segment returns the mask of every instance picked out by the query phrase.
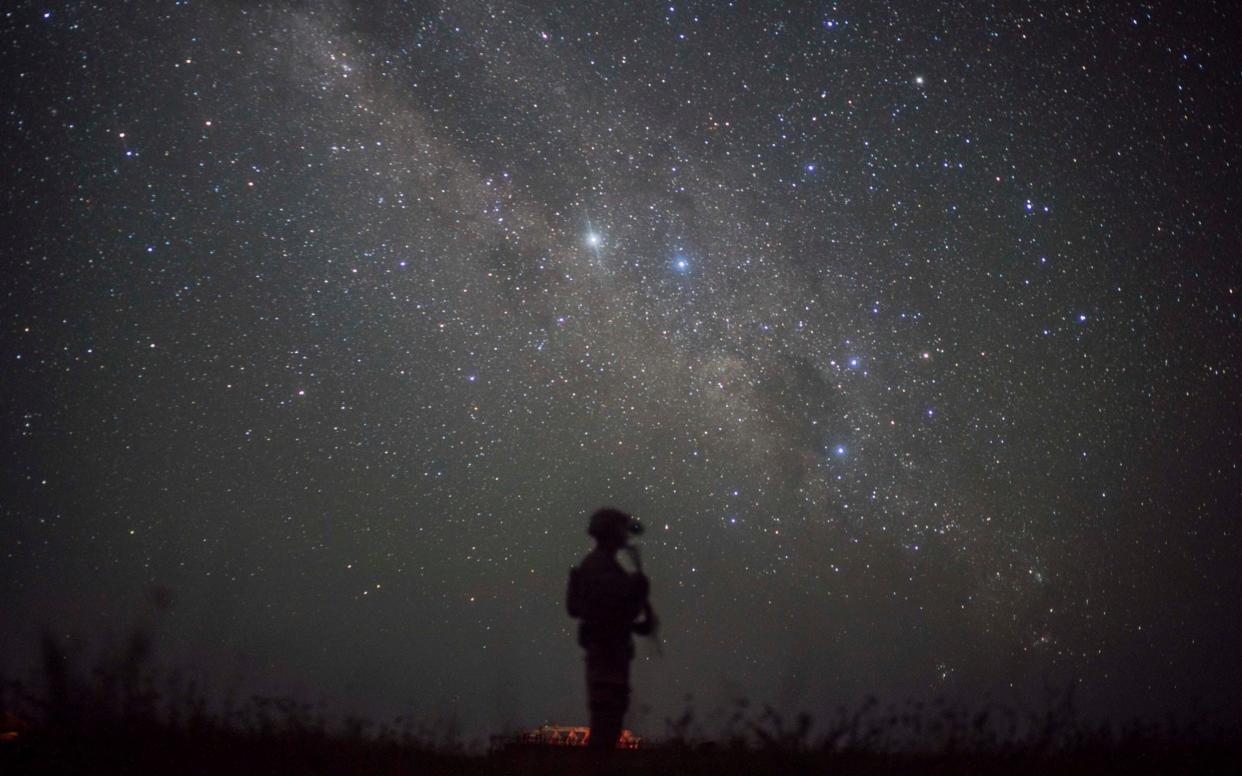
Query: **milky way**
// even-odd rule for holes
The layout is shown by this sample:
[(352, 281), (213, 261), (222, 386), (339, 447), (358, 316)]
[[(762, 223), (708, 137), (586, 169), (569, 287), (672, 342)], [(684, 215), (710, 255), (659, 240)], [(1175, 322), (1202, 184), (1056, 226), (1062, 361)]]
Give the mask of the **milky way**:
[[(161, 659), (224, 687), (281, 692), (372, 715), (457, 716), (471, 733), (584, 717), (579, 656), (562, 600), (566, 569), (588, 548), (585, 515), (606, 502), (636, 513), (650, 528), (642, 543), (665, 636), (663, 656), (640, 646), (633, 725), (654, 734), (691, 697), (702, 713), (739, 696), (818, 714), (863, 697), (1039, 700), (1045, 687), (1075, 684), (1086, 707), (1108, 716), (1202, 707), (1237, 718), (1240, 494), (1238, 128), (1231, 109), (1242, 81), (1223, 6), (1009, 9), (1005, 4), (935, 12), (921, 4), (464, 3), (20, 4), (2, 13), (5, 280), (2, 317), (4, 482), (0, 670), (18, 675), (31, 665), (41, 626), (96, 646), (153, 617)], [(146, 611), (154, 588), (175, 597), (168, 611)]]

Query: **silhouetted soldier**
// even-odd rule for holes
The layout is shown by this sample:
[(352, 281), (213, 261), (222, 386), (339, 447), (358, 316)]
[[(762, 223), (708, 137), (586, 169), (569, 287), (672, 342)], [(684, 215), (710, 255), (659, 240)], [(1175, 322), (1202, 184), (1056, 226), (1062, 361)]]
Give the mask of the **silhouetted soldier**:
[[(655, 631), (657, 621), (648, 599), (649, 581), (642, 572), (636, 547), (628, 546), (629, 536), (642, 533), (642, 525), (628, 514), (612, 508), (603, 508), (591, 515), (588, 532), (596, 541), (596, 546), (569, 575), (567, 606), (570, 616), (581, 620), (578, 642), (586, 651), (586, 677), (591, 730), (589, 745), (597, 749), (614, 749), (622, 731), (623, 719), (629, 703), (629, 666), (634, 653), (633, 633), (649, 635)], [(616, 553), (627, 548), (638, 570), (629, 573), (618, 562)]]

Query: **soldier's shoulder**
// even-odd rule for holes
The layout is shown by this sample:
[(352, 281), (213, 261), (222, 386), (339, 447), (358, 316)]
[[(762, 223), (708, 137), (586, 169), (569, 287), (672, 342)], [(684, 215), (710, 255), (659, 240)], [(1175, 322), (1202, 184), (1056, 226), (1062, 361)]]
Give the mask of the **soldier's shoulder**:
[(607, 554), (594, 549), (584, 557), (577, 567), (581, 572), (590, 574), (595, 573), (610, 572), (614, 570), (618, 565), (615, 559)]

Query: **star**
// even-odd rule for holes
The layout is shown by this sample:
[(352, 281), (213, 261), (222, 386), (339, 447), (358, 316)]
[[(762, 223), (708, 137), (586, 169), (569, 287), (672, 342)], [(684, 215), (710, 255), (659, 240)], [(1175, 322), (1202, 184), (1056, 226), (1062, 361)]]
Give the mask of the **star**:
[[(3, 449), (10, 561), (0, 582), (0, 611), (19, 624), (66, 611), (106, 634), (108, 612), (147, 611), (130, 593), (165, 576), (187, 603), (162, 622), (170, 664), (199, 659), (212, 687), (226, 685), (234, 653), (283, 656), (281, 681), (331, 695), (334, 676), (366, 716), (434, 719), (448, 697), (467, 737), (488, 740), (500, 685), (519, 725), (546, 713), (585, 718), (575, 643), (561, 605), (565, 567), (591, 547), (582, 519), (605, 502), (650, 514), (650, 589), (690, 661), (635, 663), (637, 724), (654, 737), (691, 687), (709, 688), (700, 708), (723, 707), (716, 678), (727, 675), (759, 702), (786, 697), (782, 656), (831, 655), (831, 671), (799, 672), (800, 697), (830, 718), (838, 698), (924, 699), (945, 676), (966, 705), (986, 702), (980, 688), (1009, 688), (998, 704), (1039, 705), (1042, 677), (1069, 680), (1103, 726), (1189, 709), (1198, 697), (1242, 720), (1242, 699), (1224, 681), (1242, 642), (1219, 618), (1239, 597), (1239, 426), (1237, 157), (1227, 3), (1180, 3), (1176, 13), (1002, 15), (983, 3), (931, 17), (909, 0), (861, 8), (831, 0), (791, 13), (764, 3), (488, 3), (266, 3), (190, 3), (161, 3), (160, 35), (134, 36), (124, 15), (92, 13), (90, 3), (15, 4), (0, 51), (14, 72), (0, 145), (11, 160), (0, 210), (16, 269), (6, 274)], [(5, 635), (6, 665), (38, 665), (38, 630)], [(196, 649), (195, 633), (225, 633), (226, 650)], [(359, 649), (305, 650), (304, 633)], [(449, 641), (421, 638), (417, 623), (432, 623)], [(508, 682), (536, 665), (539, 681)], [(82, 607), (84, 588), (107, 605)], [(902, 647), (876, 650), (877, 633)]]

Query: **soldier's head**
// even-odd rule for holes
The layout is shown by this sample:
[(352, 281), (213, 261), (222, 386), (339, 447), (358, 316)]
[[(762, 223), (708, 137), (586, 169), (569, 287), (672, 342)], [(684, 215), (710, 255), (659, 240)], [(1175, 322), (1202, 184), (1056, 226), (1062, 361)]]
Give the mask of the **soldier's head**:
[(634, 517), (620, 510), (610, 507), (604, 507), (593, 513), (589, 521), (588, 534), (595, 538), (599, 544), (608, 547), (619, 548), (626, 545), (631, 535), (640, 535), (643, 530), (641, 523)]

